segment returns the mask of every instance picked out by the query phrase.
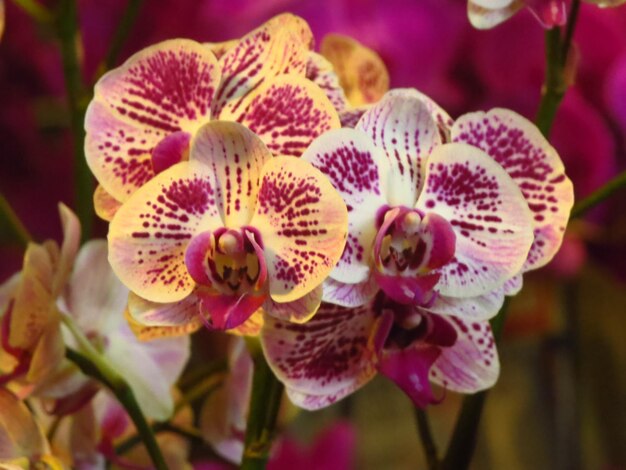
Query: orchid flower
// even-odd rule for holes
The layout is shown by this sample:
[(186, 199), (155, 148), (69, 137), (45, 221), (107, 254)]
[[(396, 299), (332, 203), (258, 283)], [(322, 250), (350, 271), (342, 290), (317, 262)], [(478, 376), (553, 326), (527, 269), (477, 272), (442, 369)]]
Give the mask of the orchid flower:
[(158, 175), (132, 195), (118, 211), (109, 228), (109, 260), (118, 277), (134, 294), (129, 299), (129, 312), (136, 322), (149, 326), (196, 327), (203, 322), (213, 329), (233, 329), (243, 325), (261, 307), (271, 314), (296, 321), (306, 321), (317, 309), (321, 301), (322, 283), (341, 255), (345, 242), (347, 226), (347, 211), (341, 197), (321, 172), (302, 159), (286, 156), (274, 157), (258, 136), (237, 122), (213, 121), (203, 126), (192, 139), (189, 161), (179, 163)]
[[(187, 362), (189, 355), (189, 337), (183, 337), (162, 339), (146, 342), (137, 339), (124, 316), (128, 299), (129, 291), (115, 276), (107, 260), (107, 245), (105, 240), (92, 240), (84, 245), (78, 253), (71, 277), (59, 301), (59, 310), (70, 317), (75, 325), (116, 371), (126, 380), (133, 391), (145, 416), (161, 421), (168, 419), (172, 414), (174, 407), (171, 390)], [(90, 388), (85, 377), (77, 373), (61, 381), (55, 388), (55, 396), (62, 400), (67, 397), (68, 389), (77, 391), (83, 387)], [(67, 344), (74, 345), (72, 334), (64, 328), (64, 335)], [(47, 396), (51, 396), (52, 391), (48, 390)], [(96, 388), (89, 398), (96, 392)]]
[(431, 381), (449, 390), (465, 393), (473, 393), (492, 386), (498, 377), (499, 363), (494, 340), (488, 321), (467, 321), (454, 316), (437, 315), (394, 301), (381, 292), (374, 300), (361, 307), (350, 308), (324, 303), (314, 318), (302, 325), (289, 323), (273, 318), (267, 319), (261, 334), (261, 341), (269, 364), (276, 375), (285, 385), (287, 394), (293, 403), (305, 409), (314, 410), (327, 406), (352, 393), (369, 381), (379, 372), (392, 380), (420, 407), (439, 402), (430, 385)]
[[(479, 29), (489, 29), (507, 20), (521, 9), (526, 8), (534, 15), (544, 28), (548, 29), (566, 24), (567, 18), (568, 0), (468, 0), (468, 13), (469, 19), (473, 26)], [(588, 2), (603, 7), (613, 7), (618, 6), (626, 2), (626, 0), (585, 0)]]
[(557, 154), (531, 123), (511, 111), (497, 109), (487, 113), (470, 113), (454, 122), (433, 102), (413, 90), (395, 90), (362, 116), (355, 128), (332, 131), (317, 139), (302, 157), (325, 173), (342, 195), (349, 209), (349, 235), (343, 255), (324, 286), (324, 300), (348, 307), (363, 305), (380, 289), (397, 302), (411, 304), (428, 311), (483, 320), (497, 314), (506, 294), (515, 293), (521, 286), (520, 272), (545, 265), (558, 250), (573, 201), (572, 185), (563, 172), (563, 166)]
[(328, 34), (323, 38), (320, 49), (320, 53), (310, 52), (307, 70), (307, 77), (319, 85), (329, 98), (337, 110), (343, 127), (353, 127), (364, 112), (374, 103), (380, 100), (389, 88), (389, 76), (385, 65), (376, 52), (366, 47), (352, 38), (337, 34)]
[[(313, 41), (308, 25), (301, 18), (283, 13), (229, 46), (228, 50), (183, 39), (165, 41), (138, 52), (119, 67), (105, 74), (95, 86), (94, 97), (88, 108), (85, 120), (86, 138), (85, 150), (89, 166), (100, 184), (94, 195), (96, 212), (107, 221), (133, 193), (160, 172), (187, 158), (192, 137), (201, 126), (214, 119), (237, 121), (246, 126), (258, 135), (274, 155), (288, 155), (299, 156), (313, 139), (325, 131), (340, 126), (337, 113), (321, 89), (305, 77), (308, 53)], [(219, 60), (212, 49), (220, 54)]]
[(65, 352), (60, 327), (60, 316), (55, 303), (69, 277), (78, 247), (80, 236), (79, 222), (74, 214), (61, 203), (59, 207), (64, 233), (64, 240), (60, 248), (55, 242), (49, 241), (41, 245), (32, 243), (27, 246), (22, 271), (11, 278), (0, 289), (0, 338), (1, 342), (0, 385), (8, 385), (22, 396), (28, 395), (47, 385), (48, 380), (55, 374), (63, 359)]
[(31, 468), (46, 468), (52, 470), (62, 470), (66, 467), (53, 455), (48, 442), (42, 428), (24, 402), (5, 388), (0, 388), (0, 468), (6, 470), (27, 470)]

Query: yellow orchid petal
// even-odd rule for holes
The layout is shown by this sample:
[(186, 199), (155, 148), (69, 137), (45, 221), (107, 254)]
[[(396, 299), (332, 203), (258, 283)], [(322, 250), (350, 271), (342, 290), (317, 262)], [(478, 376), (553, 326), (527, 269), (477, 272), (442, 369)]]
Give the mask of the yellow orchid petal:
[(45, 437), (41, 428), (35, 420), (28, 407), (13, 394), (4, 388), (0, 388), (0, 433), (0, 460), (9, 460), (24, 457), (29, 458), (38, 456), (48, 451), (48, 446)]
[(96, 215), (105, 221), (110, 222), (117, 211), (121, 206), (121, 202), (116, 199), (111, 195), (99, 184), (94, 192), (93, 199)]
[(349, 102), (353, 106), (359, 106), (365, 104), (377, 102), (389, 90), (389, 77), (386, 67), (378, 54), (350, 37), (337, 34), (328, 34), (323, 38), (320, 49), (321, 54), (333, 64)]

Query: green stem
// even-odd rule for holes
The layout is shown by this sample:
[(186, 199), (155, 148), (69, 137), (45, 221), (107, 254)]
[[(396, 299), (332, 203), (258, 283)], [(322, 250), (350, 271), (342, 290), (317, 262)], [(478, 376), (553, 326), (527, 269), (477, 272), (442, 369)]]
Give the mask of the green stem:
[(80, 368), (83, 373), (98, 380), (109, 388), (126, 411), (133, 422), (157, 470), (169, 470), (166, 464), (151, 428), (142, 412), (131, 388), (127, 383), (85, 337), (69, 316), (63, 315), (62, 320), (72, 333), (77, 341), (80, 352), (66, 346), (66, 357)]
[(431, 430), (427, 412), (420, 408), (415, 408), (416, 423), (426, 458), (427, 464), (429, 470), (438, 470), (440, 465), (437, 448)]
[[(200, 443), (204, 442), (201, 433), (198, 429), (189, 427), (183, 427), (167, 422), (153, 423), (151, 427), (153, 433), (156, 434), (163, 432), (169, 432), (177, 434), (186, 438), (187, 439)], [(116, 447), (115, 451), (117, 455), (123, 455), (142, 442), (142, 435), (136, 434), (131, 436), (122, 442)]]
[(266, 362), (260, 344), (256, 338), (246, 338), (248, 347), (254, 363), (253, 382), (245, 439), (245, 445), (240, 469), (250, 470), (265, 469), (274, 437), (278, 413), (283, 393), (283, 385), (276, 378)]
[(562, 63), (567, 63), (568, 58), (571, 48), (573, 41), (573, 37), (575, 28), (577, 21), (578, 16), (580, 9), (580, 0), (573, 0), (567, 22), (566, 27), (563, 43), (562, 55), (561, 56)]
[(54, 17), (52, 13), (45, 7), (39, 3), (34, 0), (13, 0), (14, 3), (24, 11), (32, 18), (37, 21), (43, 23), (48, 23), (53, 21)]
[(79, 63), (80, 37), (78, 29), (78, 18), (75, 0), (61, 0), (59, 6), (57, 28), (60, 44), (68, 106), (70, 114), (70, 122), (73, 139), (75, 194), (75, 203), (77, 215), (81, 223), (83, 240), (89, 240), (91, 232), (94, 214), (92, 194), (93, 194), (93, 180), (84, 155), (85, 132), (83, 126), (85, 114), (84, 99), (85, 95), (82, 80), (81, 68)]
[(120, 52), (123, 45), (131, 31), (133, 25), (138, 15), (144, 0), (128, 0), (126, 8), (115, 32), (111, 41), (109, 49), (103, 62), (98, 68), (97, 75), (98, 78), (115, 65)]
[(545, 32), (546, 67), (546, 73), (543, 87), (541, 100), (535, 121), (537, 126), (545, 137), (548, 138), (554, 119), (557, 109), (563, 98), (567, 88), (567, 84), (564, 74), (564, 63), (562, 57), (561, 32), (560, 28), (556, 27)]
[[(489, 391), (482, 391), (464, 398), (460, 412), (445, 456), (441, 465), (441, 470), (461, 470), (469, 468), (476, 445), (480, 420), (484, 406)], [(497, 344), (499, 345), (508, 311), (509, 300), (507, 297), (504, 304), (497, 315), (490, 321), (493, 334)]]
[(577, 203), (572, 210), (571, 214), (571, 218), (579, 217), (583, 215), (588, 211), (608, 198), (620, 189), (626, 187), (626, 171), (624, 171), (595, 191), (593, 193)]
[(17, 242), (25, 248), (32, 239), (32, 238), (28, 231), (19, 218), (5, 197), (0, 192), (0, 227), (2, 227), (4, 233), (11, 233), (13, 237)]

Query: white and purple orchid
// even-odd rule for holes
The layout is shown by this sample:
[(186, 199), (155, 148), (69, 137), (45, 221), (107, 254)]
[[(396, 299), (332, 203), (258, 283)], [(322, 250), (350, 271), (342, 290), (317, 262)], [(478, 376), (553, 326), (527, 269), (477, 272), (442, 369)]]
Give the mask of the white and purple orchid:
[[(468, 0), (468, 16), (470, 21), (473, 26), (479, 29), (488, 29), (496, 26), (508, 19), (523, 8), (527, 8), (540, 23), (546, 29), (564, 25), (567, 20), (567, 14), (570, 2), (567, 0)], [(626, 0), (586, 0), (586, 2), (597, 5), (601, 7), (614, 7), (623, 4)]]
[(213, 121), (202, 127), (192, 140), (189, 161), (179, 163), (161, 173), (133, 194), (119, 210), (110, 225), (109, 236), (110, 262), (117, 275), (136, 295), (129, 299), (129, 312), (137, 322), (149, 326), (207, 325), (219, 329), (233, 329), (241, 326), (262, 307), (271, 314), (301, 322), (311, 318), (321, 303), (322, 283), (341, 255), (345, 242), (347, 227), (347, 211), (341, 197), (321, 172), (302, 159), (286, 156), (274, 157), (258, 136), (241, 124), (224, 121)]
[(192, 137), (202, 125), (214, 119), (229, 120), (242, 123), (258, 135), (274, 155), (300, 155), (312, 140), (326, 130), (339, 127), (339, 116), (323, 91), (305, 76), (309, 54), (313, 41), (312, 33), (303, 19), (284, 13), (272, 19), (240, 40), (228, 41), (228, 48), (202, 44), (188, 39), (175, 39), (156, 44), (137, 53), (119, 67), (109, 72), (98, 81), (85, 118), (86, 137), (85, 150), (89, 166), (100, 184), (94, 195), (96, 210), (101, 217), (110, 220), (118, 208), (138, 189), (160, 172), (187, 158)]

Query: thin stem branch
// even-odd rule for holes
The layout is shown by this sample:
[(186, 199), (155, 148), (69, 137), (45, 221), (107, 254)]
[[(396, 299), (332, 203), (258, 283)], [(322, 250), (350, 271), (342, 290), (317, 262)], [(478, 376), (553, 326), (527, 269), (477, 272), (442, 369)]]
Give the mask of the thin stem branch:
[(253, 382), (245, 440), (245, 445), (240, 469), (250, 470), (265, 469), (274, 437), (278, 413), (283, 393), (283, 385), (274, 375), (267, 363), (258, 340), (254, 338), (246, 338), (248, 347), (254, 363)]
[(579, 217), (583, 215), (588, 211), (608, 198), (620, 189), (626, 187), (626, 170), (615, 177), (604, 185), (582, 200), (575, 204), (574, 208), (572, 209), (571, 216), (573, 218)]
[(78, 28), (78, 18), (75, 0), (61, 0), (59, 6), (57, 28), (60, 44), (68, 106), (70, 114), (70, 122), (73, 139), (75, 194), (75, 203), (77, 215), (81, 223), (83, 240), (89, 239), (91, 232), (94, 215), (92, 198), (93, 188), (93, 180), (85, 158), (84, 151), (85, 132), (83, 126), (85, 113), (84, 102), (84, 92), (81, 69), (79, 61), (80, 39)]
[(545, 80), (542, 90), (542, 97), (536, 117), (535, 121), (537, 126), (545, 137), (548, 138), (558, 107), (564, 96), (567, 86), (563, 72), (564, 70), (564, 63), (562, 59), (561, 32), (560, 28), (556, 27), (545, 32), (546, 68)]
[(156, 470), (169, 470), (166, 464), (151, 428), (142, 412), (131, 388), (128, 384), (115, 370), (102, 355), (98, 352), (77, 327), (69, 316), (63, 314), (62, 321), (69, 329), (77, 341), (80, 352), (66, 346), (66, 357), (80, 368), (83, 373), (98, 380), (109, 388), (126, 411), (133, 422), (151, 458)]
[(138, 15), (144, 0), (128, 0), (126, 8), (111, 40), (109, 49), (104, 60), (98, 68), (97, 77), (98, 78), (115, 65), (120, 52), (127, 38)]
[(0, 192), (0, 227), (3, 227), (3, 233), (11, 233), (15, 239), (17, 241), (25, 248), (31, 240), (32, 242), (32, 237), (5, 197)]
[(568, 58), (571, 48), (573, 41), (573, 37), (578, 16), (580, 9), (580, 0), (573, 0), (571, 6), (567, 22), (563, 41), (562, 56), (561, 60), (563, 64), (567, 63)]
[(440, 465), (436, 444), (432, 435), (429, 419), (425, 410), (416, 407), (415, 410), (416, 423), (421, 440), (429, 470), (438, 470)]
[(32, 18), (36, 21), (43, 23), (49, 23), (53, 21), (54, 17), (52, 13), (44, 6), (34, 0), (14, 0), (12, 1)]

